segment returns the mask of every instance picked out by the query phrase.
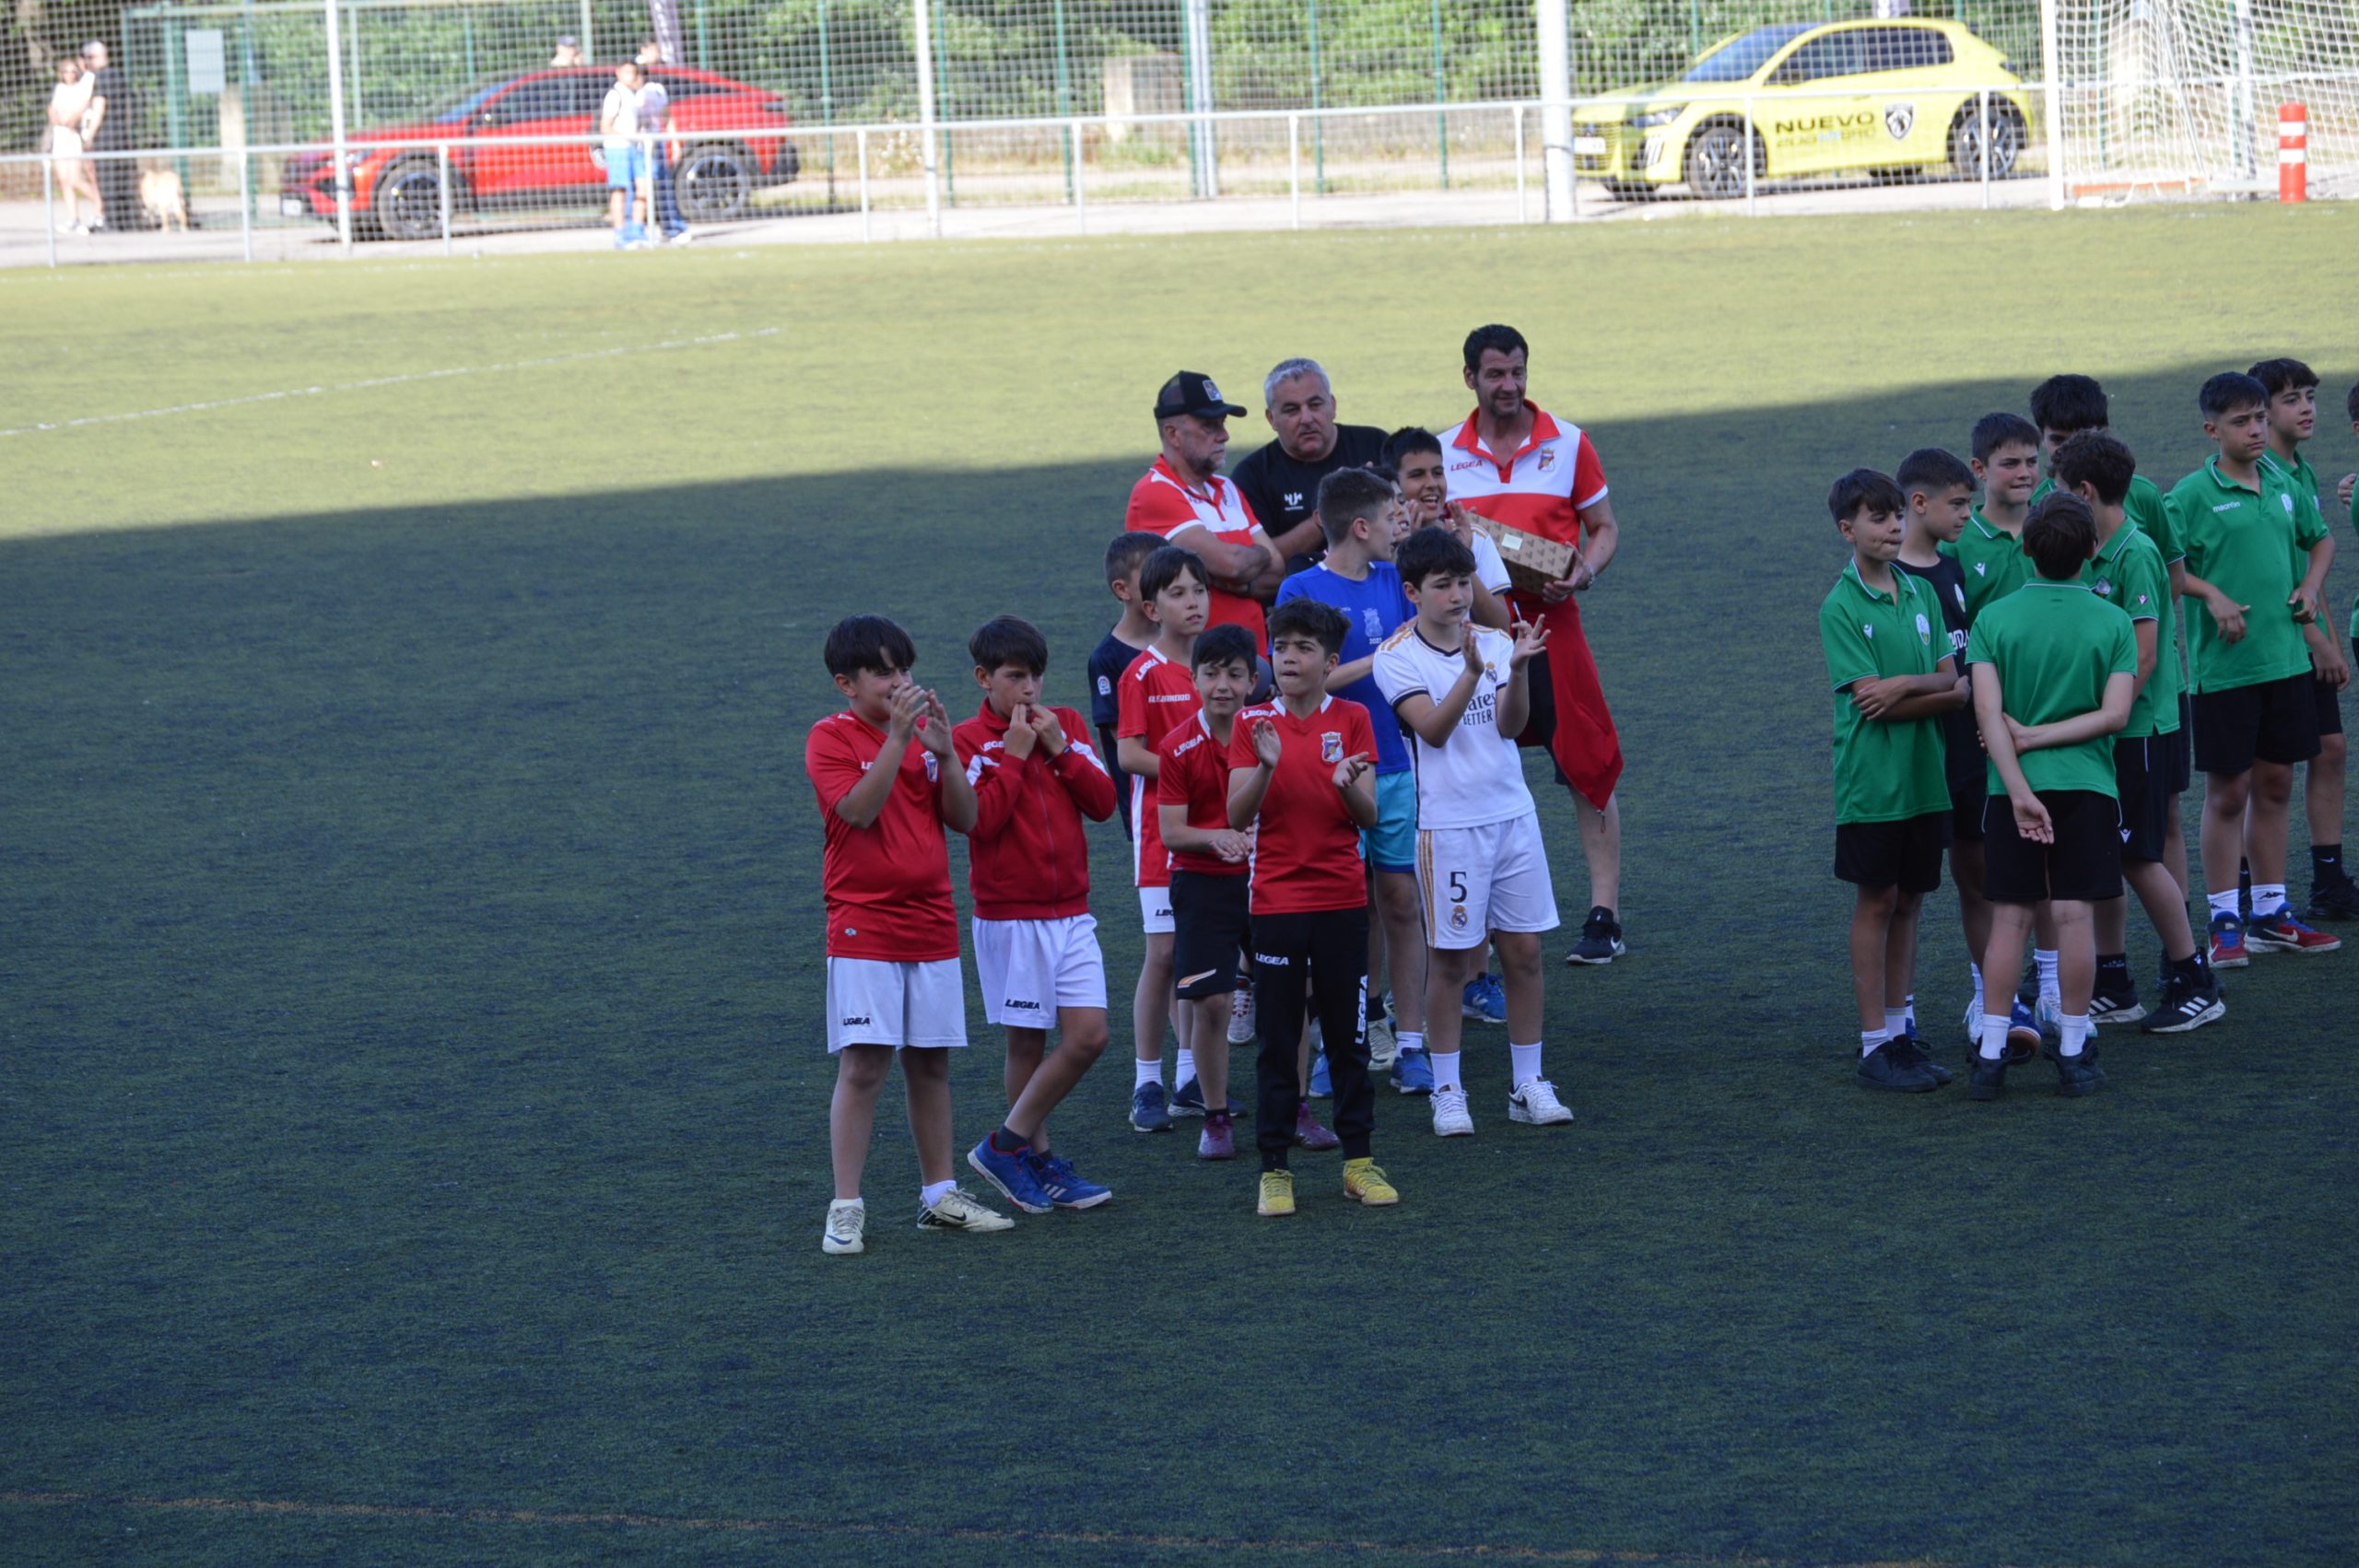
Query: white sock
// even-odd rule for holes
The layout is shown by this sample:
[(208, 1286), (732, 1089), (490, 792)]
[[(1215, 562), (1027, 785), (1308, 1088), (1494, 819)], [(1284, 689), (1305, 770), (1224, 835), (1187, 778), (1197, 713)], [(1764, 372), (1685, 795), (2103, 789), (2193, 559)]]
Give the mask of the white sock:
[(2285, 884), (2266, 884), (2255, 883), (2252, 888), (2252, 907), (2256, 917), (2272, 916), (2289, 909)]
[(1151, 1084), (1161, 1085), (1161, 1060), (1134, 1059), (1134, 1090)]
[(2009, 1016), (1984, 1012), (1979, 1033), (1978, 1054), (1983, 1060), (1998, 1060), (2003, 1059), (2011, 1021)]
[(1542, 1077), (1542, 1043), (1536, 1042), (1527, 1046), (1510, 1044), (1511, 1060), (1511, 1086), (1519, 1090), (1527, 1083)]
[(2042, 1004), (2053, 1004), (2060, 1007), (2060, 991), (2059, 980), (2059, 955), (2057, 951), (2034, 949), (2034, 957), (2037, 977), (2038, 996)]
[(2087, 1038), (2091, 1032), (2091, 1021), (2086, 1013), (2079, 1015), (2064, 1014), (2060, 1016), (2060, 1055), (2069, 1058), (2082, 1054)]
[(920, 1191), (921, 1207), (929, 1210), (935, 1206), (956, 1185), (955, 1180), (947, 1180), (937, 1183), (924, 1184)]
[(1183, 1085), (1194, 1080), (1196, 1076), (1193, 1051), (1183, 1046), (1177, 1050), (1175, 1086)]
[(1885, 1030), (1863, 1030), (1860, 1034), (1860, 1051), (1863, 1058), (1872, 1054), (1876, 1049), (1887, 1044), (1890, 1036)]
[(1900, 1032), (1914, 1028), (1917, 1024), (1913, 991), (1904, 998), (1903, 1017), (1904, 1029)]
[(1907, 1034), (1907, 1009), (1887, 1009), (1884, 1012), (1884, 1032), (1888, 1038), (1901, 1038)]
[(1434, 1077), (1434, 1086), (1437, 1091), (1462, 1089), (1460, 1075), (1461, 1052), (1428, 1052)]
[(1424, 1036), (1421, 1032), (1402, 1031), (1396, 1034), (1397, 1047), (1402, 1051), (1423, 1050), (1425, 1046)]

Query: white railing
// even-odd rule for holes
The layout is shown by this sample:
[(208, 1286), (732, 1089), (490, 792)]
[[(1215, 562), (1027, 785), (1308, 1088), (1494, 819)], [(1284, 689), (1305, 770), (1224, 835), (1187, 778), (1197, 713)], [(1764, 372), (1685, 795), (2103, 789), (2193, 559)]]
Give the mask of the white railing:
[[(1385, 119), (1504, 117), (1509, 125), (1517, 223), (1532, 222), (1530, 123), (1546, 110), (1567, 108), (1566, 100), (1499, 99), (1442, 105), (1425, 103), (1273, 111), (1219, 111), (780, 127), (775, 124), (639, 136), (652, 158), (658, 143), (679, 146), (684, 159), (699, 148), (723, 143), (761, 146), (849, 140), (854, 148), (862, 239), (873, 239), (876, 140), (917, 137), (930, 233), (943, 233), (943, 139), (980, 134), (1048, 133), (1069, 170), (1064, 202), (1086, 232), (1087, 213), (1086, 139), (1090, 133), (1129, 135), (1149, 125), (1181, 127), (1192, 148), (1220, 127), (1268, 126), (1273, 143), (1283, 129), (1291, 227), (1304, 227), (1305, 129)], [(433, 154), (437, 170), (439, 238), (447, 255), (453, 251), (453, 156), (475, 151), (597, 146), (610, 139), (595, 132), (567, 135), (360, 138), (245, 146), (85, 151), (85, 160), (236, 160), (242, 253), (253, 259), (254, 159), (303, 155), (323, 158), (335, 172), (336, 221), (341, 245), (352, 247), (355, 188), (348, 170), (376, 151), (392, 148)], [(1972, 97), (1978, 115), (1980, 205), (1991, 206), (1993, 181), (2015, 176), (2016, 167), (1991, 168), (1992, 123), (2004, 104), (2022, 118), (2025, 139), (2013, 157), (2042, 149), (2049, 206), (2067, 205), (2067, 170), (2057, 150), (2054, 124), (2065, 100), (2109, 90), (2103, 80), (2048, 84), (2010, 79), (1944, 86), (1942, 96)], [(1761, 107), (1809, 98), (1808, 89), (1776, 92), (1673, 84), (1658, 93), (1656, 101), (1738, 111), (1746, 131), (1743, 196), (1747, 216), (1756, 213), (1768, 147), (1757, 127)], [(2359, 73), (2141, 80), (2139, 91), (2299, 87), (2328, 83), (2359, 87)], [(59, 186), (53, 153), (0, 154), (0, 166), (41, 165), (50, 263), (58, 264), (54, 213)], [(587, 182), (555, 198), (562, 205), (598, 200), (600, 188)], [(1594, 123), (1599, 99), (1570, 100), (1575, 124)], [(1576, 163), (1574, 146), (1539, 146), (1543, 171), (1554, 158)], [(1578, 193), (1572, 212), (1540, 214), (1544, 220), (1566, 221), (1579, 216)]]

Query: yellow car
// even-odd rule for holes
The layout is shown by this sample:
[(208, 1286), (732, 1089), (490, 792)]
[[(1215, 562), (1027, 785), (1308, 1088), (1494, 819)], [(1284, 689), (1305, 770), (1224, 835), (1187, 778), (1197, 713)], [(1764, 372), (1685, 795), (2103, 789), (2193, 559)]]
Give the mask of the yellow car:
[(1725, 198), (1744, 193), (1748, 145), (1755, 181), (1855, 171), (1889, 179), (1937, 169), (1978, 179), (1983, 159), (1983, 93), (1988, 91), (1989, 163), (1992, 178), (2009, 176), (2029, 138), (2030, 102), (2002, 55), (1957, 21), (1915, 18), (1833, 23), (1784, 23), (1730, 36), (1704, 54), (1680, 81), (1581, 101), (1574, 109), (1573, 150), (1576, 172), (1628, 199), (1684, 181), (1695, 195)]

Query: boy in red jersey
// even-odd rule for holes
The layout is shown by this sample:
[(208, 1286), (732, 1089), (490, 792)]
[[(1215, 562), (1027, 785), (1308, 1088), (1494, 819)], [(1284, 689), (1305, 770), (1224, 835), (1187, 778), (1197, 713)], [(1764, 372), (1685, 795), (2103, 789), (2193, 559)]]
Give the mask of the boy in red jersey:
[(1361, 1006), (1367, 939), (1366, 876), (1358, 835), (1377, 825), (1374, 730), (1363, 706), (1327, 694), (1325, 681), (1339, 661), (1347, 629), (1340, 610), (1313, 599), (1285, 600), (1268, 617), (1276, 701), (1240, 713), (1231, 743), (1228, 822), (1239, 829), (1260, 819), (1251, 889), (1252, 955), (1262, 997), (1262, 1042), (1257, 1066), (1257, 1140), (1262, 1164), (1257, 1213), (1273, 1217), (1294, 1212), (1293, 1179), (1287, 1163), (1301, 1104), (1297, 1052), (1306, 1004), (1315, 991), (1344, 1157), (1344, 1193), (1365, 1205), (1388, 1206), (1400, 1199), (1370, 1154), (1373, 1097)]
[[(1129, 1124), (1139, 1132), (1169, 1131), (1173, 1122), (1161, 1082), (1161, 1056), (1167, 1020), (1171, 1017), (1173, 925), (1169, 898), (1169, 855), (1160, 837), (1155, 796), (1160, 741), (1191, 716), (1199, 704), (1191, 672), (1191, 653), (1209, 614), (1210, 579), (1200, 559), (1191, 551), (1167, 544), (1151, 553), (1140, 566), (1140, 604), (1157, 631), (1155, 638), (1124, 673), (1118, 690), (1117, 762), (1132, 780), (1134, 880), (1139, 891), (1144, 937), (1144, 961), (1133, 998), (1135, 1074)], [(1179, 1087), (1194, 1093), (1190, 1012), (1178, 1012)]]
[(855, 614), (830, 629), (823, 655), (848, 708), (816, 723), (806, 742), (805, 766), (823, 814), (828, 1048), (839, 1060), (829, 1120), (835, 1192), (823, 1237), (823, 1252), (844, 1255), (863, 1251), (865, 1211), (860, 1187), (879, 1094), (898, 1049), (921, 1177), (920, 1228), (997, 1232), (1014, 1224), (955, 1186), (947, 1051), (966, 1046), (963, 989), (944, 826), (970, 832), (977, 819), (976, 795), (955, 760), (950, 723), (937, 695), (909, 679), (915, 650), (905, 631), (885, 617)]
[[(1208, 1045), (1196, 1065), (1199, 1102), (1229, 1106), (1226, 1022), (1237, 977), (1237, 959), (1250, 933), (1249, 882), (1252, 847), (1246, 834), (1231, 828), (1228, 818), (1229, 748), (1234, 720), (1255, 680), (1256, 658), (1250, 638), (1240, 626), (1213, 626), (1196, 640), (1190, 658), (1200, 708), (1162, 738), (1159, 747), (1156, 813), (1158, 836), (1170, 850), (1169, 895), (1174, 923), (1173, 966), (1182, 1036)], [(1221, 1161), (1235, 1156), (1232, 1115), (1225, 1108), (1207, 1112), (1198, 1157)]]
[[(1114, 787), (1076, 711), (1039, 704), (1049, 649), (1039, 630), (1016, 617), (1001, 616), (980, 626), (968, 642), (984, 698), (980, 713), (954, 731), (954, 743), (977, 798), (976, 822), (968, 831), (974, 943), (988, 1019), (1007, 1028), (1006, 1120), (968, 1154), (968, 1164), (1018, 1207), (1029, 1212), (1097, 1207), (1112, 1197), (1110, 1189), (1087, 1180), (1051, 1151), (1046, 1119), (1100, 1056), (1108, 1040), (1104, 966), (1088, 906), (1088, 848), (1082, 818), (1104, 822), (1115, 813)], [(1048, 1029), (1052, 1020), (1062, 1035), (1058, 1051), (1046, 1057)]]

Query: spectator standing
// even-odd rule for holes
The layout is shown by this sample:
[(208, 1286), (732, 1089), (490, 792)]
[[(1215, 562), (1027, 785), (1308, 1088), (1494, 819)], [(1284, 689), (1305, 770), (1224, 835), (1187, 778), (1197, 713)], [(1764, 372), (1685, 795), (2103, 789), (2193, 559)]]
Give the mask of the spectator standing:
[[(82, 122), (90, 110), (95, 80), (84, 72), (78, 60), (69, 56), (58, 62), (58, 79), (47, 111), (55, 180), (65, 200), (65, 217), (57, 229), (62, 234), (86, 233), (92, 228), (104, 226), (101, 196), (83, 152)], [(87, 225), (80, 220), (77, 209), (82, 199), (88, 203), (92, 219)]]
[(1154, 412), (1161, 439), (1161, 453), (1134, 486), (1126, 508), (1125, 529), (1156, 534), (1195, 554), (1212, 576), (1209, 624), (1243, 625), (1258, 649), (1264, 643), (1264, 606), (1283, 578), (1282, 559), (1235, 484), (1220, 477), (1228, 441), (1226, 420), (1245, 414), (1245, 408), (1226, 402), (1215, 382), (1200, 373), (1181, 370), (1160, 388)]
[(616, 85), (608, 90), (602, 105), (599, 123), (609, 192), (609, 223), (616, 232), (616, 249), (645, 246), (644, 219), (634, 209), (639, 199), (645, 159), (643, 145), (638, 140), (640, 100), (645, 74), (636, 61), (625, 61), (615, 68)]
[[(90, 109), (83, 125), (83, 141), (89, 151), (103, 155), (130, 149), (136, 107), (123, 72), (111, 64), (106, 43), (91, 40), (81, 51), (84, 69), (91, 81)], [(137, 198), (137, 170), (129, 158), (96, 158), (96, 182), (100, 193), (103, 225), (119, 229), (135, 229), (149, 227)]]
[(651, 40), (640, 50), (640, 62), (643, 84), (640, 88), (637, 123), (643, 139), (641, 148), (648, 164), (645, 190), (652, 219), (663, 242), (679, 243), (688, 240), (687, 226), (677, 206), (673, 169), (679, 148), (673, 135), (671, 100), (664, 82), (650, 74), (649, 55), (661, 53)]
[(551, 68), (578, 67), (589, 64), (577, 38), (569, 34), (560, 36), (557, 41), (555, 51), (549, 64)]
[(1324, 556), (1327, 543), (1315, 516), (1320, 483), (1330, 474), (1344, 468), (1369, 467), (1381, 461), (1387, 432), (1372, 427), (1337, 425), (1336, 402), (1329, 376), (1315, 360), (1297, 357), (1278, 363), (1265, 378), (1265, 416), (1276, 438), (1238, 463), (1232, 479), (1271, 536), (1289, 576), (1308, 569)]

